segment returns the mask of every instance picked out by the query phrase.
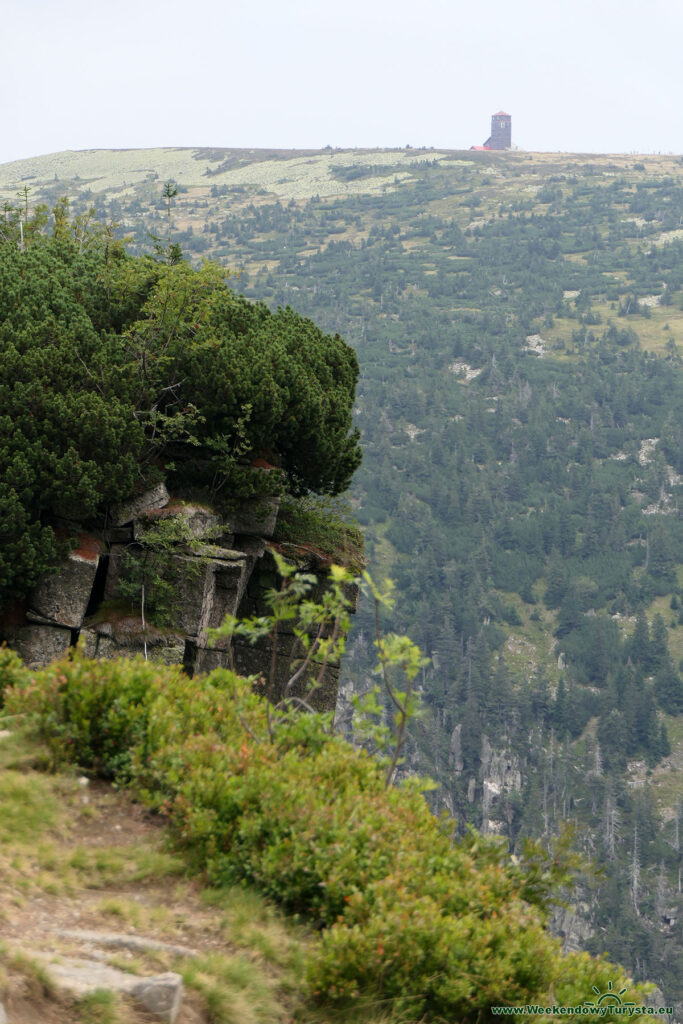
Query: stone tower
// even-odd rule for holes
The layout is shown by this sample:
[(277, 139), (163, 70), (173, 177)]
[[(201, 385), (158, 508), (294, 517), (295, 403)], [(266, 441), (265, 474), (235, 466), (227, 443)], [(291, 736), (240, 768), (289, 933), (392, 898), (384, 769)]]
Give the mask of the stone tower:
[(491, 116), (491, 134), (486, 144), (491, 150), (506, 150), (511, 148), (511, 116), (503, 111), (499, 111)]

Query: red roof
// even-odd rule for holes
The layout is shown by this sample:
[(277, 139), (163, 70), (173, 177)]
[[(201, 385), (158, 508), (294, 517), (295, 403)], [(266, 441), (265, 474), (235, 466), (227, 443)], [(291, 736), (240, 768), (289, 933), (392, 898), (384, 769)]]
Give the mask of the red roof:
[(470, 150), (479, 151), (486, 151), (490, 150), (490, 146), (478, 146), (474, 145), (470, 147)]
[(497, 117), (500, 116), (506, 117), (510, 117), (510, 115), (502, 110), (491, 116)]

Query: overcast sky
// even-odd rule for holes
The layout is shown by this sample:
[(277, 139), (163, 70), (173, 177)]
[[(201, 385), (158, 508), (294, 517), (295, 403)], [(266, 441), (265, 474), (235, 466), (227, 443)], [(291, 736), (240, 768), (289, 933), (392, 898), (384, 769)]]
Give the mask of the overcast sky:
[(462, 149), (483, 142), (489, 133), (491, 113), (502, 109), (512, 114), (513, 144), (531, 151), (609, 152), (683, 152), (683, 3), (679, 0), (380, 0), (125, 0), (99, 4), (94, 0), (2, 0), (0, 7), (2, 119), (0, 125), (0, 163), (67, 149), (185, 146), (309, 148), (427, 146)]

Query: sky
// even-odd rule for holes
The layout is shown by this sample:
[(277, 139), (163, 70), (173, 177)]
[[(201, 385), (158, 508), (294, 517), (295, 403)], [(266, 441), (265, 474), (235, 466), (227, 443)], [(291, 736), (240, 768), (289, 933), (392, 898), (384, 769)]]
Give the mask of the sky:
[(682, 87), (683, 2), (675, 0), (503, 0), (279, 0), (102, 0), (1, 0), (0, 33), (2, 37), (0, 163), (70, 149), (184, 146), (276, 148), (429, 147), (463, 150), (488, 138), (491, 114), (502, 109), (512, 115), (513, 144), (524, 150), (599, 153), (683, 153)]

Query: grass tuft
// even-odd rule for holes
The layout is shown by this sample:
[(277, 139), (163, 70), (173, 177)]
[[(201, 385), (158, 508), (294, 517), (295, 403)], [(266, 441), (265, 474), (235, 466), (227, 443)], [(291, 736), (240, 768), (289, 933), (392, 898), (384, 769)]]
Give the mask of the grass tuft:
[(23, 773), (13, 770), (5, 770), (0, 776), (0, 804), (2, 811), (0, 818), (0, 844), (10, 844), (15, 845), (35, 840), (57, 824), (60, 816), (59, 804), (50, 782), (46, 777), (33, 773)]
[(99, 989), (80, 998), (76, 1006), (79, 1024), (126, 1024), (129, 1017), (115, 994), (109, 991)]

